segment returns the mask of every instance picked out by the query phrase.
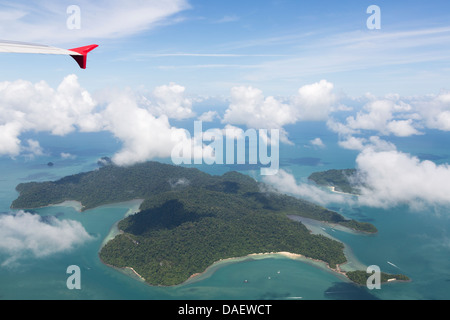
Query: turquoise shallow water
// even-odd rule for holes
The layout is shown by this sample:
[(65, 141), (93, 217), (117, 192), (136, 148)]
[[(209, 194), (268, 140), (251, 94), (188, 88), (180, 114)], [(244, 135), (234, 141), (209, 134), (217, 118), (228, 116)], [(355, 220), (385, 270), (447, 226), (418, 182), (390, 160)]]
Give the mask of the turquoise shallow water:
[[(384, 272), (403, 273), (411, 277), (413, 281), (409, 283), (392, 283), (382, 286), (381, 290), (371, 290), (353, 285), (340, 276), (314, 263), (294, 260), (279, 256), (262, 259), (251, 258), (214, 265), (198, 279), (176, 287), (151, 287), (134, 278), (101, 263), (97, 253), (103, 241), (117, 221), (121, 219), (136, 202), (131, 202), (104, 206), (81, 213), (69, 207), (53, 207), (37, 209), (36, 213), (43, 216), (56, 216), (60, 219), (79, 221), (93, 239), (69, 251), (41, 258), (23, 256), (13, 266), (0, 266), (0, 299), (7, 299), (347, 299), (450, 299), (450, 216), (448, 208), (434, 208), (415, 213), (405, 206), (388, 210), (332, 204), (328, 206), (350, 218), (372, 222), (379, 230), (378, 235), (370, 236), (345, 232), (325, 226), (320, 230), (345, 243), (353, 256), (363, 265), (379, 265)], [(8, 213), (11, 202), (18, 195), (13, 188), (20, 182), (51, 180), (70, 174), (91, 170), (97, 167), (96, 161), (99, 157), (113, 154), (120, 146), (109, 136), (80, 134), (70, 137), (71, 144), (62, 143), (62, 138), (40, 135), (39, 140), (44, 149), (51, 151), (48, 155), (34, 159), (14, 159), (0, 158), (1, 175), (0, 182), (0, 212)], [(306, 124), (300, 127), (290, 128), (290, 136), (295, 146), (284, 147), (281, 151), (282, 168), (288, 169), (299, 180), (304, 180), (311, 172), (333, 168), (353, 168), (356, 152), (343, 150), (336, 145), (337, 138), (318, 124)], [(435, 134), (432, 138), (434, 144), (416, 143), (405, 139), (394, 142), (404, 151), (420, 154), (424, 157), (435, 157), (436, 162), (448, 162), (446, 151), (448, 137)], [(74, 264), (81, 268), (81, 290), (68, 290), (66, 286), (66, 268)], [(327, 147), (323, 149), (307, 147), (309, 140), (319, 136)], [(234, 168), (226, 167), (203, 166), (204, 171), (219, 174)], [(58, 156), (62, 152), (67, 152), (77, 156), (72, 159), (63, 159)], [(0, 263), (8, 257), (5, 253), (0, 253)], [(49, 168), (46, 164), (51, 160), (56, 165)], [(245, 171), (252, 176), (256, 174), (251, 171)]]

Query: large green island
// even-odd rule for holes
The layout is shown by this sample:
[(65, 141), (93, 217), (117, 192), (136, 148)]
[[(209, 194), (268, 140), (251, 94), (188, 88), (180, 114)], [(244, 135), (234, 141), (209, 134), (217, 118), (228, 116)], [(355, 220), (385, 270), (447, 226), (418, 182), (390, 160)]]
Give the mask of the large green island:
[(376, 233), (376, 229), (372, 224), (349, 220), (337, 213), (307, 201), (272, 191), (265, 185), (244, 174), (229, 172), (221, 176), (210, 175), (194, 168), (188, 168), (155, 162), (148, 162), (128, 167), (107, 165), (96, 170), (65, 177), (56, 181), (21, 183), (16, 188), (20, 195), (10, 206), (16, 209), (29, 209), (56, 204), (69, 200), (81, 201), (84, 210), (106, 204), (137, 199), (143, 199), (138, 212), (123, 219), (118, 225), (121, 232), (101, 248), (99, 255), (103, 263), (119, 268), (131, 268), (150, 284), (167, 286), (181, 284), (195, 274), (201, 273), (215, 262), (223, 259), (246, 256), (253, 253), (289, 252), (325, 262), (332, 269), (339, 271), (339, 265), (346, 262), (342, 243), (321, 235), (313, 234), (301, 223), (288, 218), (290, 214), (341, 225), (366, 233)]

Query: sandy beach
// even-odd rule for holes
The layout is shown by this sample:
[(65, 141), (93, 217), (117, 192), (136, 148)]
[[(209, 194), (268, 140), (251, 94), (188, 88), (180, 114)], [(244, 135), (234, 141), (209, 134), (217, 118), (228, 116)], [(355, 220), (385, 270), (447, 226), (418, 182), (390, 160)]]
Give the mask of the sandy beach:
[(241, 257), (236, 257), (221, 259), (215, 262), (204, 271), (200, 273), (193, 274), (184, 282), (181, 284), (185, 284), (200, 277), (208, 272), (211, 268), (216, 267), (221, 264), (230, 262), (231, 263), (235, 262), (244, 261), (248, 259), (263, 259), (268, 258), (272, 256), (282, 256), (290, 259), (299, 260), (303, 262), (314, 262), (315, 264), (319, 264), (325, 267), (326, 265), (326, 269), (333, 272), (345, 277), (347, 280), (348, 278), (345, 272), (341, 270), (340, 265), (336, 265), (336, 269), (331, 268), (328, 264), (323, 261), (316, 259), (310, 258), (300, 254), (291, 253), (291, 252), (282, 251), (280, 252), (254, 253)]
[(71, 207), (77, 211), (77, 212), (81, 212), (82, 211), (84, 207), (81, 202), (74, 200), (67, 200), (58, 204), (52, 204), (47, 206), (49, 207), (56, 206)]
[(134, 268), (130, 267), (126, 267), (123, 269), (128, 269), (130, 270), (138, 277), (143, 281), (145, 281), (145, 278), (140, 275)]

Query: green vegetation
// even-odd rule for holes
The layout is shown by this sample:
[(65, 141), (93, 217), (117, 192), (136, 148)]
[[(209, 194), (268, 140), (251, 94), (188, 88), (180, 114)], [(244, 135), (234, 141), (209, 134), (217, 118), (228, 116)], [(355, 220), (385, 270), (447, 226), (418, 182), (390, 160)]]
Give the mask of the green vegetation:
[(91, 172), (81, 173), (65, 177), (56, 181), (23, 183), (19, 184), (16, 189), (20, 194), (18, 198), (12, 202), (11, 208), (23, 209), (34, 208), (60, 203), (67, 200), (76, 200), (82, 203), (85, 210), (106, 204), (137, 199), (145, 199), (155, 194), (172, 190), (173, 185), (181, 185), (178, 180), (182, 177), (194, 186), (208, 184), (213, 178), (209, 175), (193, 168), (184, 168), (156, 162), (149, 162), (126, 167), (107, 165)]
[(371, 233), (376, 233), (377, 231), (376, 227), (370, 223), (365, 222), (361, 222), (354, 220), (346, 220), (344, 221), (340, 221), (339, 224), (346, 227), (362, 232)]
[[(368, 272), (357, 270), (359, 271), (351, 271), (346, 273), (347, 277), (354, 282), (361, 285), (366, 285), (367, 281), (367, 279), (373, 274), (367, 273)], [(397, 281), (410, 281), (410, 278), (405, 275), (399, 274), (390, 274), (382, 272), (381, 272), (380, 276), (381, 280), (381, 283), (384, 283), (391, 279), (395, 279)]]
[(80, 201), (86, 209), (109, 203), (138, 199), (144, 199), (137, 214), (127, 217), (118, 224), (122, 232), (102, 248), (99, 254), (103, 262), (120, 268), (131, 267), (153, 285), (174, 285), (184, 282), (193, 274), (203, 272), (208, 266), (221, 259), (244, 256), (254, 253), (276, 252), (285, 251), (324, 261), (332, 268), (346, 261), (343, 244), (321, 235), (313, 235), (303, 224), (289, 219), (286, 215), (296, 215), (343, 225), (360, 231), (376, 232), (376, 228), (369, 224), (346, 219), (339, 214), (309, 202), (289, 196), (268, 191), (266, 186), (245, 175), (231, 171), (221, 176), (213, 176), (192, 168), (186, 168), (155, 162), (149, 162), (124, 168), (111, 165), (106, 165), (94, 171), (70, 176), (51, 182), (19, 184), (16, 189), (21, 193), (12, 204), (12, 208), (33, 208), (70, 200)]
[(151, 198), (144, 202), (142, 211), (121, 221), (118, 226), (124, 233), (110, 241), (101, 249), (100, 256), (105, 263), (120, 267), (131, 266), (151, 284), (170, 285), (182, 283), (193, 274), (203, 272), (208, 266), (221, 259), (245, 256), (252, 253), (260, 253), (286, 251), (325, 261), (332, 267), (345, 262), (342, 243), (330, 239), (323, 236), (312, 235), (303, 224), (288, 219), (283, 212), (264, 209), (264, 205), (252, 196), (243, 195), (240, 191), (233, 193), (227, 193), (190, 187), (180, 191), (167, 192)]
[(355, 177), (356, 169), (343, 169), (339, 170), (334, 169), (321, 172), (314, 172), (307, 178), (313, 181), (317, 184), (323, 186), (335, 187), (335, 191), (338, 191), (353, 194), (359, 194), (359, 188), (355, 185), (350, 182), (349, 177)]

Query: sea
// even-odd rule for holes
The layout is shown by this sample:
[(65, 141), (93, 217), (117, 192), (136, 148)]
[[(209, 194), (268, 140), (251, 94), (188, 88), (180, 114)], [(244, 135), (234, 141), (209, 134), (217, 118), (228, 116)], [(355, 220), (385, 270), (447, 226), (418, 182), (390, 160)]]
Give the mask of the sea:
[[(322, 263), (306, 259), (293, 259), (275, 254), (240, 258), (218, 262), (207, 269), (203, 274), (180, 285), (169, 287), (149, 286), (128, 270), (118, 270), (102, 263), (97, 255), (101, 247), (116, 231), (116, 225), (124, 216), (137, 210), (139, 200), (107, 205), (81, 212), (70, 206), (54, 206), (36, 209), (31, 212), (43, 217), (52, 216), (60, 220), (78, 221), (91, 237), (88, 241), (66, 250), (43, 256), (37, 256), (30, 251), (24, 251), (14, 263), (6, 263), (11, 253), (0, 249), (0, 300), (39, 300), (129, 300), (215, 300), (265, 300), (407, 300), (450, 299), (450, 208), (414, 210), (405, 205), (384, 209), (330, 202), (327, 206), (348, 218), (373, 223), (379, 231), (376, 235), (357, 234), (316, 222), (304, 223), (314, 232), (324, 234), (344, 243), (349, 269), (366, 268), (371, 265), (378, 265), (383, 272), (406, 274), (411, 282), (393, 282), (382, 284), (380, 289), (372, 289), (354, 284), (343, 276), (330, 270)], [(9, 215), (18, 213), (10, 209), (11, 202), (18, 196), (15, 186), (23, 182), (55, 180), (64, 176), (97, 169), (99, 157), (111, 156), (121, 148), (121, 143), (109, 133), (81, 133), (77, 132), (61, 137), (45, 133), (23, 134), (22, 139), (32, 138), (39, 141), (45, 153), (39, 156), (0, 157), (0, 215)], [(333, 169), (353, 168), (358, 151), (342, 149), (338, 144), (338, 137), (321, 122), (306, 122), (286, 127), (292, 144), (282, 144), (280, 148), (280, 167), (294, 175), (298, 182), (308, 183), (307, 178), (312, 172)], [(450, 134), (429, 130), (424, 135), (404, 138), (382, 137), (396, 145), (399, 150), (431, 160), (438, 164), (450, 162)], [(221, 174), (233, 169), (258, 178), (258, 170), (251, 166), (223, 165), (205, 165), (197, 167), (211, 174)], [(81, 289), (69, 289), (67, 268), (73, 265), (80, 266)], [(326, 147), (316, 148), (308, 142), (318, 137)], [(170, 163), (170, 159), (159, 159), (160, 161)], [(191, 125), (181, 122), (176, 125)]]

